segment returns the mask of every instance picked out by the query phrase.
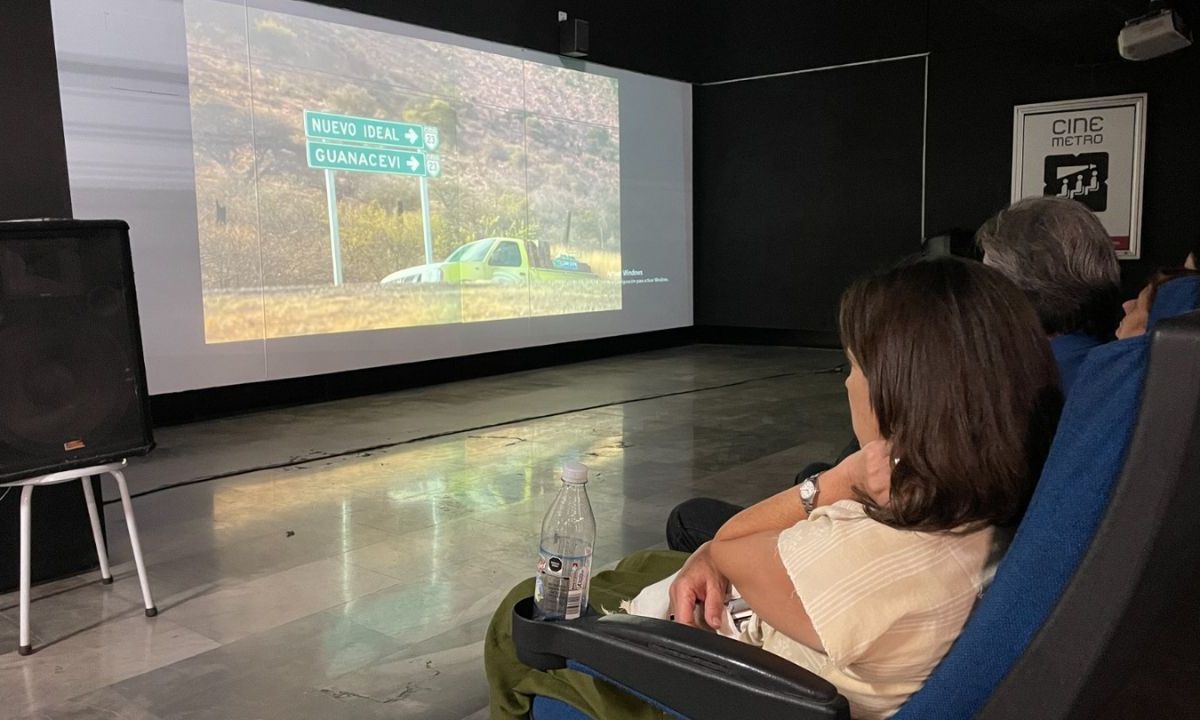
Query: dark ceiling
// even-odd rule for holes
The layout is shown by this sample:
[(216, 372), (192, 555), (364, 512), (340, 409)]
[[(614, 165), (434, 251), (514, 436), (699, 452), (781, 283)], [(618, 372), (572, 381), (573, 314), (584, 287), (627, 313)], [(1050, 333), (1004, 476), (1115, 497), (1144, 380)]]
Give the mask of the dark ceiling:
[[(723, 0), (702, 4), (697, 16), (699, 49), (694, 68), (695, 79), (704, 82), (924, 52), (968, 51), (974, 48), (1002, 48), (1065, 65), (1091, 65), (1119, 61), (1116, 38), (1125, 21), (1144, 13), (1150, 5), (1144, 0), (862, 0), (815, 3), (778, 0), (750, 0), (734, 4)], [(1179, 0), (1173, 4), (1193, 26), (1200, 20), (1200, 0)]]
[[(944, 18), (974, 15), (977, 21), (971, 28), (971, 34), (984, 43), (1004, 42), (1004, 34), (998, 31), (1005, 27), (1017, 28), (1031, 42), (1050, 52), (1069, 53), (1080, 59), (1099, 61), (1108, 58), (1116, 59), (1116, 35), (1126, 21), (1145, 13), (1149, 7), (1147, 0), (1004, 0), (1000, 2), (988, 2), (984, 0), (954, 0), (955, 9), (944, 7)], [(1195, 17), (1200, 0), (1179, 0), (1171, 4), (1190, 20)], [(950, 34), (962, 33), (950, 23), (937, 29)], [(931, 11), (943, 3), (932, 0)], [(941, 18), (934, 16), (932, 20), (935, 26)]]

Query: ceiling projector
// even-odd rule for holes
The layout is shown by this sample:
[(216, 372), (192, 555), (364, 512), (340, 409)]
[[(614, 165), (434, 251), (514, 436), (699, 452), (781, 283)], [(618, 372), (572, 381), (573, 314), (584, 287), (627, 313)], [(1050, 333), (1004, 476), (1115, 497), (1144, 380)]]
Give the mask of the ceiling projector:
[(1118, 37), (1118, 47), (1121, 56), (1127, 60), (1142, 61), (1158, 57), (1192, 45), (1191, 33), (1180, 15), (1172, 9), (1160, 9), (1126, 22)]

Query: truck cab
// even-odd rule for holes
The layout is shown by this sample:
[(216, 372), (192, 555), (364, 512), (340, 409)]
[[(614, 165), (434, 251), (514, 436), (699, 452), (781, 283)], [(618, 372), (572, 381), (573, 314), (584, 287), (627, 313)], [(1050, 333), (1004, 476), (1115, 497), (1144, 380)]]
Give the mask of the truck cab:
[(387, 276), (382, 282), (386, 284), (422, 282), (440, 282), (450, 284), (481, 283), (512, 285), (551, 280), (597, 279), (586, 264), (566, 255), (551, 259), (548, 244), (523, 239), (499, 237), (481, 239), (463, 245), (455, 250), (441, 263), (405, 269)]

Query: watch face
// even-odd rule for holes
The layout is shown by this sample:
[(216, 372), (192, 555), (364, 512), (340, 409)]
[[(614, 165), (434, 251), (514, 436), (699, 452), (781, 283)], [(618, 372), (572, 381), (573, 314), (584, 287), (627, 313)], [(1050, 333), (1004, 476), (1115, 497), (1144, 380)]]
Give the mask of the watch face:
[(802, 482), (800, 486), (800, 494), (803, 499), (807, 500), (812, 498), (815, 494), (815, 488), (813, 482), (805, 480), (807, 481)]

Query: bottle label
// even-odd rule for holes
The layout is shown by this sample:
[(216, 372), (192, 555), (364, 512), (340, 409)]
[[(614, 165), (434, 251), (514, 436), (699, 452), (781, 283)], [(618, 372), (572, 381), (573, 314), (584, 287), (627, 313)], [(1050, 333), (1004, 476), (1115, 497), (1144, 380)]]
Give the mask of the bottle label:
[(572, 557), (557, 555), (541, 550), (539, 554), (538, 571), (535, 587), (535, 601), (539, 608), (551, 615), (560, 615), (566, 619), (575, 619), (580, 617), (586, 605), (591, 555)]

